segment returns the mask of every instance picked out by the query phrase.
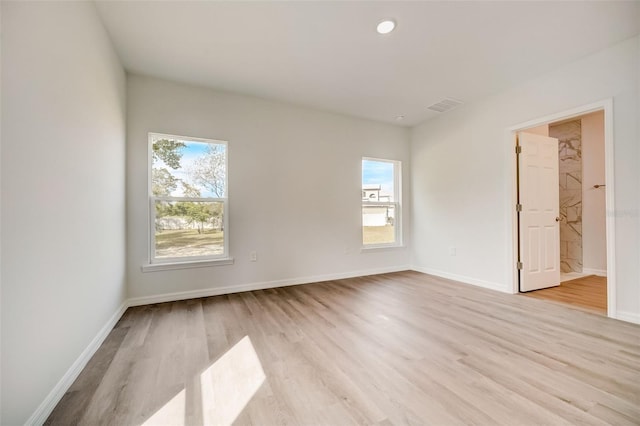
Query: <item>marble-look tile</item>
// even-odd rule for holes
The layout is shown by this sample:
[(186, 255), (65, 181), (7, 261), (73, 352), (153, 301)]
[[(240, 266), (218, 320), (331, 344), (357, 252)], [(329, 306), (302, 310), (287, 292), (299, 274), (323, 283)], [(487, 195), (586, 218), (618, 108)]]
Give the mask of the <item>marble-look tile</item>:
[(559, 166), (559, 172), (564, 173), (572, 173), (581, 172), (581, 159), (575, 155), (569, 154), (565, 157), (560, 157), (559, 160), (560, 161)]
[(561, 241), (560, 244), (560, 255), (561, 259), (566, 257), (568, 252), (568, 242), (564, 241)]
[(582, 272), (582, 261), (577, 259), (565, 259), (565, 263), (569, 265), (571, 271), (576, 272)]
[(568, 227), (574, 232), (578, 235), (580, 236), (579, 241), (580, 244), (582, 244), (582, 223), (580, 222), (578, 223), (568, 223)]
[(575, 139), (577, 135), (580, 140), (581, 132), (581, 120), (579, 119), (570, 121), (559, 124), (551, 125), (549, 128), (549, 132), (550, 136), (563, 140), (570, 139)]
[(562, 161), (561, 159), (567, 157), (567, 146), (559, 142), (559, 160)]
[(561, 271), (566, 272), (582, 272), (582, 157), (581, 134), (581, 120), (575, 120), (557, 125), (549, 126), (549, 135), (558, 139), (559, 143), (559, 174), (560, 204), (560, 241)]
[(559, 215), (561, 223), (567, 223), (567, 210), (568, 209), (561, 207), (559, 211)]
[(581, 241), (577, 241), (579, 242), (567, 242), (567, 251), (566, 258), (576, 260), (580, 262), (582, 261), (582, 246)]
[(571, 225), (561, 222), (560, 225), (561, 241), (568, 242), (577, 242), (581, 241), (581, 234), (576, 231), (573, 225)]
[(566, 189), (576, 189), (581, 191), (582, 189), (582, 178), (581, 173), (575, 172), (569, 172), (568, 174), (567, 172), (565, 177), (566, 181), (565, 185)]
[(575, 206), (582, 203), (582, 195), (581, 190), (573, 189), (566, 189), (560, 193), (560, 207), (563, 208)]
[(565, 173), (559, 173), (559, 186), (561, 193), (562, 191), (562, 190), (567, 188), (567, 174)]
[(566, 207), (566, 219), (567, 223), (576, 224), (580, 224), (581, 226), (582, 221), (581, 202), (579, 205), (568, 207)]

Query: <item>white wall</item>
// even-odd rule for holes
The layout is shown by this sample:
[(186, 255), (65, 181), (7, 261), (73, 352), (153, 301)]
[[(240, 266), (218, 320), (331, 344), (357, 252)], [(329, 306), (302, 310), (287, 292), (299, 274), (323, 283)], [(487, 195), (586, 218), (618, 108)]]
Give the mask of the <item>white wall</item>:
[(91, 2), (2, 2), (2, 202), (2, 390), (1, 425), (22, 424), (31, 416), (120, 306), (126, 297), (125, 268), (125, 75)]
[[(636, 127), (636, 138), (640, 139), (640, 116), (640, 59), (638, 59), (636, 69), (637, 92), (636, 97), (637, 101), (636, 106), (636, 115), (635, 119)], [(640, 37), (638, 37), (636, 43), (636, 52), (637, 58), (640, 58)], [(635, 315), (636, 322), (640, 322), (640, 312), (637, 311), (631, 315)], [(640, 226), (638, 226), (636, 238), (636, 241), (640, 241)], [(640, 216), (640, 200), (636, 210), (638, 218)], [(640, 164), (640, 149), (638, 149), (638, 155), (636, 164)], [(640, 248), (638, 252), (637, 264), (640, 265)], [(638, 306), (640, 306), (640, 291), (638, 291)], [(638, 184), (638, 188), (640, 188), (640, 176), (638, 176), (639, 181)], [(638, 284), (640, 288), (640, 281)]]
[[(128, 280), (130, 296), (134, 298), (205, 289), (227, 288), (256, 283), (303, 280), (310, 277), (321, 278), (336, 274), (357, 274), (409, 267), (409, 248), (361, 253), (361, 160), (363, 156), (401, 160), (403, 164), (404, 227), (409, 228), (409, 145), (407, 129), (269, 101), (179, 84), (142, 76), (128, 75), (127, 138)], [(229, 141), (230, 255), (236, 259), (233, 265), (143, 273), (140, 266), (148, 262), (147, 132), (156, 132)], [(249, 253), (257, 250), (258, 262), (249, 262)]]
[(546, 124), (534, 127), (523, 130), (523, 132), (540, 135), (545, 136), (549, 136), (549, 125), (547, 124)]
[[(614, 101), (614, 117), (616, 205), (614, 211), (607, 213), (615, 216), (617, 261), (617, 310), (640, 317), (639, 224), (639, 192), (640, 175), (638, 141), (638, 73), (640, 37), (635, 37), (598, 53), (587, 57), (497, 95), (453, 111), (412, 129), (412, 173), (413, 263), (422, 270), (439, 273), (506, 291), (511, 291), (512, 259), (509, 252), (511, 219), (507, 214), (511, 200), (511, 164), (515, 159), (506, 141), (506, 129), (524, 122), (611, 97)], [(449, 247), (457, 247), (457, 256), (449, 256)]]
[[(2, 400), (2, 356), (2, 281), (2, 274), (0, 273), (0, 421), (1, 423)], [(2, 191), (2, 165), (2, 122), (0, 118), (0, 242), (2, 241), (2, 195), (1, 197)], [(2, 46), (2, 2), (0, 2), (0, 117), (2, 116)], [(1, 243), (0, 245), (0, 272), (2, 270), (2, 264)]]
[(606, 206), (605, 197), (607, 189), (602, 187), (596, 189), (593, 185), (605, 183), (605, 156), (604, 133), (604, 112), (600, 111), (581, 117), (583, 176), (583, 198), (582, 221), (583, 255), (583, 271), (588, 272), (596, 272), (601, 273), (606, 272), (607, 267), (606, 262)]

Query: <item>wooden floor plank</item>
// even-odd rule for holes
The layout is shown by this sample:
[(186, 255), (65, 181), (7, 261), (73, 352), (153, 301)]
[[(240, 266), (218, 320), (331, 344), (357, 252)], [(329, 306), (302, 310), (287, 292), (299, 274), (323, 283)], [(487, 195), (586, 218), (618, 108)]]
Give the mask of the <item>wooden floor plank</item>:
[(607, 311), (607, 281), (606, 277), (591, 275), (563, 282), (559, 286), (525, 293), (521, 293), (527, 297), (531, 297), (567, 304), (582, 309), (599, 313), (606, 315)]
[[(558, 425), (640, 424), (640, 327), (557, 303), (546, 302), (543, 298), (503, 294), (415, 272), (395, 273), (130, 308), (49, 417), (47, 424), (127, 425), (160, 424), (204, 425), (232, 415), (234, 424), (260, 425), (339, 424), (397, 425), (401, 424)], [(571, 286), (567, 298), (598, 281), (591, 278)]]

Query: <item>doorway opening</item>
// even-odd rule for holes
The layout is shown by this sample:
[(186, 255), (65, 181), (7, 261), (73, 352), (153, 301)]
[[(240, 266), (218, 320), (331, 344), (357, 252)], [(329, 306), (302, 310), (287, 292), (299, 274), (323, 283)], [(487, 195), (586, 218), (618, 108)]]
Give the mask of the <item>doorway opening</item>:
[[(508, 133), (513, 189), (509, 207), (512, 219), (513, 265), (510, 271), (513, 277), (513, 293), (522, 292), (529, 296), (569, 304), (594, 312), (605, 313), (610, 317), (615, 317), (615, 265), (613, 216), (607, 213), (614, 211), (612, 112), (612, 100), (607, 100), (527, 122), (508, 129)], [(548, 155), (551, 151), (550, 146), (556, 146), (555, 160)], [(517, 151), (529, 151), (529, 155), (517, 154)], [(557, 197), (555, 207), (548, 201)], [(535, 176), (538, 181), (531, 183), (531, 176)], [(550, 166), (557, 162), (555, 170)], [(532, 207), (533, 202), (540, 204)]]

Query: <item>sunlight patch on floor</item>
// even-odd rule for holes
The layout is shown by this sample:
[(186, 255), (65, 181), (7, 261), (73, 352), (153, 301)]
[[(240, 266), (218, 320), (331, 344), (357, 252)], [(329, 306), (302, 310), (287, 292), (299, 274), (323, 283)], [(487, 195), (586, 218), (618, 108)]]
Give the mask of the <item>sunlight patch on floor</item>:
[(228, 425), (232, 424), (264, 382), (266, 377), (254, 348), (249, 337), (246, 336), (200, 375), (203, 419), (205, 425)]
[[(259, 359), (249, 337), (246, 336), (235, 345), (203, 372), (200, 377), (202, 417), (204, 425), (231, 425), (240, 414), (264, 382), (266, 377)], [(186, 422), (186, 390), (183, 389), (144, 422), (142, 426), (184, 426)]]
[(143, 426), (168, 425), (185, 425), (185, 391), (184, 389), (174, 397), (143, 423)]

